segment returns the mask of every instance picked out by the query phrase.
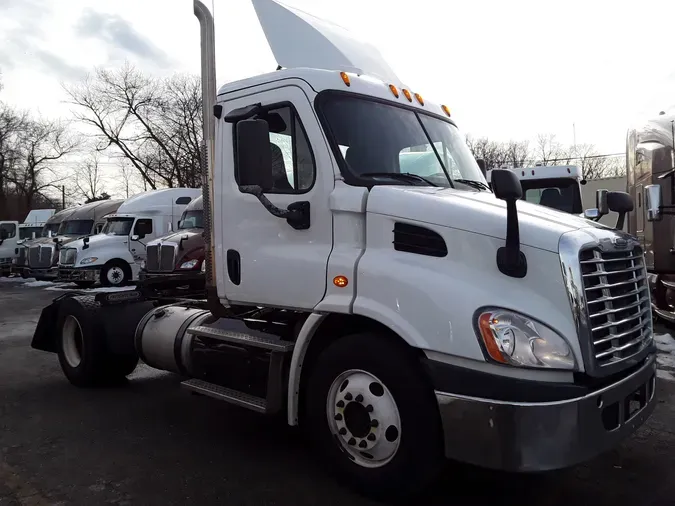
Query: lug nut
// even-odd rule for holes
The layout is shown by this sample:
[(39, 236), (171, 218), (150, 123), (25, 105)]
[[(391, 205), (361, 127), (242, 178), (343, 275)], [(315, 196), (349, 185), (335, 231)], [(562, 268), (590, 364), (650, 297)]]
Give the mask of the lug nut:
[(358, 394), (355, 399), (355, 401), (360, 403), (363, 402), (364, 398), (362, 394)]
[(369, 435), (368, 433), (367, 439), (370, 441), (375, 441), (376, 439), (376, 437), (374, 433), (370, 433)]
[(352, 394), (351, 393), (347, 393), (345, 396), (345, 398), (347, 401), (351, 401), (353, 398)]
[(343, 401), (341, 400), (337, 402), (336, 406), (339, 408), (344, 408), (345, 405)]
[(367, 448), (367, 444), (365, 440), (363, 440), (359, 443), (359, 447), (362, 448)]
[(343, 418), (343, 416), (339, 413), (335, 415), (334, 419), (337, 421), (341, 421)]
[(339, 430), (339, 434), (343, 436), (347, 434), (347, 429), (343, 427)]
[(367, 407), (366, 405), (366, 410), (368, 413), (372, 413), (374, 410), (373, 406), (372, 405), (368, 405)]
[(356, 444), (356, 442), (355, 438), (352, 437), (348, 442), (348, 444), (352, 446)]
[(375, 428), (379, 426), (379, 424), (378, 420), (374, 419), (370, 422), (371, 427)]

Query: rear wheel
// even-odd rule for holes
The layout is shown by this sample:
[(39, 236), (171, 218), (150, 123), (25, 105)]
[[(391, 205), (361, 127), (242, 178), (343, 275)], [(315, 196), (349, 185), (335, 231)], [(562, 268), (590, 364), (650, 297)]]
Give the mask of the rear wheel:
[(134, 370), (138, 362), (138, 358), (135, 354), (121, 355), (112, 354), (107, 349), (105, 339), (105, 330), (100, 323), (100, 319), (98, 314), (99, 308), (93, 297), (78, 297), (65, 299), (61, 303), (57, 324), (59, 331), (57, 335), (57, 351), (61, 367), (65, 375), (72, 384), (79, 387), (89, 387), (116, 383), (122, 380)]
[(333, 343), (321, 353), (311, 370), (307, 385), (304, 423), (317, 447), (332, 466), (344, 479), (362, 493), (375, 498), (386, 498), (406, 496), (422, 491), (437, 475), (443, 463), (443, 440), (438, 410), (432, 388), (428, 385), (413, 355), (401, 344), (381, 335), (368, 333), (344, 337)]

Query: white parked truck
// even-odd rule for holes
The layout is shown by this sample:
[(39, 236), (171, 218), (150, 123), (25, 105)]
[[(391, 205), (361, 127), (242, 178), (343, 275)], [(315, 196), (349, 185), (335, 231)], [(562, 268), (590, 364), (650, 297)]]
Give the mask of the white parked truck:
[(39, 236), (47, 220), (55, 213), (55, 209), (47, 209), (45, 210), (30, 210), (23, 223), (12, 221), (0, 221), (0, 275), (6, 275), (10, 274), (12, 266), (19, 255), (19, 247), (27, 240), (34, 239)]
[[(310, 435), (317, 459), (331, 465), (337, 476), (369, 496), (403, 496), (422, 491), (443, 467), (444, 457), (497, 469), (526, 472), (568, 467), (612, 448), (642, 425), (655, 405), (655, 350), (642, 251), (633, 237), (579, 217), (523, 201), (521, 184), (511, 171), (492, 171), (493, 194), (447, 108), (411, 90), (396, 76), (374, 48), (333, 25), (270, 0), (252, 0), (280, 70), (214, 88), (213, 19), (204, 4), (195, 0), (195, 12), (201, 23), (206, 160), (203, 201), (205, 219), (207, 300), (145, 300), (139, 291), (62, 296), (44, 309), (31, 346), (57, 353), (64, 374), (73, 385), (88, 386), (119, 380), (133, 371), (140, 357), (149, 366), (179, 374), (186, 389), (265, 414), (283, 413), (289, 425), (298, 425)], [(421, 174), (399, 172), (402, 155), (422, 147), (435, 152), (434, 169)], [(627, 194), (609, 203), (623, 214), (633, 202)]]
[(58, 263), (60, 249), (69, 243), (83, 237), (100, 233), (105, 223), (105, 219), (108, 214), (113, 212), (121, 205), (122, 199), (97, 201), (70, 208), (64, 212), (64, 217), (60, 224), (55, 237), (37, 239), (23, 245), (26, 249), (24, 274), (29, 277), (33, 277), (39, 280), (56, 280), (58, 276)]
[(99, 282), (105, 286), (121, 286), (138, 278), (141, 263), (146, 259), (146, 243), (177, 228), (182, 213), (190, 202), (201, 195), (201, 189), (179, 188), (170, 188), (145, 192), (129, 198), (113, 213), (107, 215), (105, 225), (100, 234), (69, 243), (67, 247), (61, 249), (58, 266), (58, 279), (64, 281), (74, 281), (83, 287)]

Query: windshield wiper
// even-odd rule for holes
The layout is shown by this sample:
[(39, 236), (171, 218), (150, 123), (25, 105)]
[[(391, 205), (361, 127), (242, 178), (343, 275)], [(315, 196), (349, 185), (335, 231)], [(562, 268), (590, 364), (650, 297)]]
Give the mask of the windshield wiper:
[(471, 180), (465, 179), (453, 179), (453, 182), (457, 182), (480, 189), (484, 189), (490, 191), (490, 187), (486, 184), (480, 181)]
[(404, 173), (382, 172), (371, 172), (361, 174), (361, 176), (378, 177), (389, 177), (393, 179), (402, 179), (408, 181), (412, 181), (421, 182), (431, 186), (440, 186), (423, 177), (416, 174), (410, 173)]

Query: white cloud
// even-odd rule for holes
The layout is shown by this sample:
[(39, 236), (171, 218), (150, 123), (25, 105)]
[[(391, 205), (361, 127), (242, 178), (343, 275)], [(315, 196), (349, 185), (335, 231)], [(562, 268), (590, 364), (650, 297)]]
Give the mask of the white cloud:
[[(602, 152), (622, 152), (627, 126), (638, 117), (654, 115), (675, 105), (672, 93), (675, 77), (670, 59), (672, 40), (664, 21), (675, 17), (675, 3), (652, 0), (636, 3), (573, 0), (555, 3), (530, 0), (499, 1), (425, 0), (398, 3), (382, 0), (286, 0), (287, 4), (335, 22), (363, 36), (377, 45), (399, 75), (427, 98), (449, 104), (463, 131), (506, 140), (532, 137), (539, 132), (555, 132), (563, 143), (572, 141), (572, 123), (576, 124), (577, 142), (596, 143)], [(165, 75), (174, 71), (199, 72), (199, 29), (190, 0), (72, 0), (57, 3), (46, 0), (0, 0), (0, 30), (5, 36), (0, 52), (0, 69), (5, 87), (0, 97), (19, 106), (39, 110), (48, 115), (67, 114), (59, 81), (71, 81), (96, 65), (113, 66), (127, 59), (150, 72)], [(276, 65), (249, 0), (215, 0), (218, 84), (274, 69)], [(664, 20), (663, 28), (645, 24), (650, 20)]]

